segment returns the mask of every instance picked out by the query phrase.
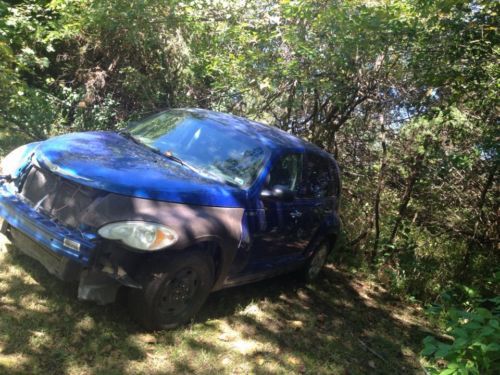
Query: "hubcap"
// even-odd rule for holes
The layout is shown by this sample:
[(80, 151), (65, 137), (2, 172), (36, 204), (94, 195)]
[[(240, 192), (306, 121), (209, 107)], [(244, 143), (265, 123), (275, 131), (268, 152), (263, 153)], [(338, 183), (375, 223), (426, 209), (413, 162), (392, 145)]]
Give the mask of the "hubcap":
[(327, 255), (328, 253), (326, 245), (322, 245), (322, 246), (316, 253), (311, 261), (308, 272), (308, 274), (311, 279), (316, 277), (320, 272), (323, 266), (326, 261)]
[(197, 291), (200, 283), (197, 273), (191, 268), (180, 269), (165, 285), (159, 303), (159, 310), (164, 315), (169, 316), (181, 314), (189, 305)]

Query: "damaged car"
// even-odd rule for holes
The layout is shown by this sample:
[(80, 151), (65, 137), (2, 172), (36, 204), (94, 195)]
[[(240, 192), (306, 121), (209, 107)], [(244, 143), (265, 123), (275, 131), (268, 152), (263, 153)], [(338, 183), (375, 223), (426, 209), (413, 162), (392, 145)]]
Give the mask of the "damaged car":
[(340, 190), (339, 168), (332, 155), (313, 145), (276, 128), (232, 115), (197, 109), (176, 109), (158, 113), (119, 131), (94, 131), (68, 134), (18, 147), (3, 159), (0, 181), (0, 215), (3, 219), (1, 231), (10, 238), (16, 249), (39, 261), (49, 272), (62, 280), (78, 282), (78, 298), (104, 304), (115, 302), (119, 290), (124, 291), (132, 317), (148, 329), (169, 329), (189, 321), (202, 306), (210, 292), (259, 280), (292, 271), (307, 281), (318, 275), (337, 239), (340, 228), (339, 208)]

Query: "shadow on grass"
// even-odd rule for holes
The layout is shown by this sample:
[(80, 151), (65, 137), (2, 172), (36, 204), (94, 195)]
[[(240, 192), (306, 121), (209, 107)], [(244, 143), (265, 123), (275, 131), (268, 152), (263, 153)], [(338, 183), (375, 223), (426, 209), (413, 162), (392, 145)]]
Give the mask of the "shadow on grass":
[[(406, 307), (383, 291), (365, 292), (362, 284), (357, 285), (356, 280), (329, 265), (315, 284), (306, 286), (296, 280), (292, 274), (254, 284), (213, 293), (198, 318), (199, 322), (222, 318), (238, 328), (244, 337), (270, 342), (280, 348), (276, 361), (282, 360), (280, 354), (284, 352), (294, 353), (307, 366), (296, 368), (288, 366), (288, 370), (306, 370), (311, 367), (317, 369), (311, 373), (368, 373), (373, 374), (422, 373), (416, 353), (420, 350), (422, 339), (428, 334), (412, 316), (400, 319), (394, 316)], [(257, 300), (266, 317), (261, 319), (258, 313), (245, 314), (245, 307)], [(282, 365), (287, 368), (288, 362)]]
[[(107, 361), (118, 344), (120, 352), (127, 353), (127, 357), (132, 360), (142, 360), (146, 354), (138, 347), (128, 340), (128, 334), (140, 329), (130, 321), (125, 311), (119, 305), (97, 306), (76, 300), (77, 285), (64, 283), (52, 276), (37, 262), (23, 255), (16, 253), (12, 245), (7, 245), (9, 254), (0, 254), (4, 258), (0, 268), (0, 373), (18, 373), (63, 374), (68, 373), (68, 366), (82, 369), (81, 373), (123, 373), (123, 368)], [(89, 371), (84, 371), (90, 364), (93, 369)], [(125, 325), (130, 329), (122, 329)]]
[(233, 288), (213, 293), (192, 324), (172, 331), (146, 335), (128, 316), (125, 308), (119, 304), (102, 307), (76, 300), (77, 285), (62, 283), (50, 275), (36, 262), (22, 255), (0, 255), (4, 257), (0, 270), (0, 373), (77, 373), (88, 374), (155, 373), (218, 373), (222, 372), (267, 373), (357, 373), (386, 374), (419, 372), (416, 353), (425, 334), (414, 320), (397, 318), (397, 314), (405, 308), (376, 287), (365, 290), (367, 285), (329, 266), (315, 285), (305, 286), (297, 281), (292, 274), (245, 286)]

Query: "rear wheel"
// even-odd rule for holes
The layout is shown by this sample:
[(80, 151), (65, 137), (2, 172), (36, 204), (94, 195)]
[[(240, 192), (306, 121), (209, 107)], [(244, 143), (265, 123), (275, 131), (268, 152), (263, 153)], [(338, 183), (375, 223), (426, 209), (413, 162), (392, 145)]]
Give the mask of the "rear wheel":
[(137, 278), (141, 283), (144, 289), (134, 289), (130, 291), (128, 302), (130, 311), (134, 318), (146, 328), (151, 330), (166, 329), (171, 329), (187, 322), (198, 312), (208, 296), (213, 285), (214, 273), (213, 259), (200, 253), (190, 253), (157, 263), (152, 263), (144, 266)]
[(302, 275), (306, 282), (310, 282), (316, 279), (319, 275), (325, 264), (329, 254), (330, 250), (330, 245), (328, 241), (323, 241), (318, 247), (306, 264), (302, 270)]

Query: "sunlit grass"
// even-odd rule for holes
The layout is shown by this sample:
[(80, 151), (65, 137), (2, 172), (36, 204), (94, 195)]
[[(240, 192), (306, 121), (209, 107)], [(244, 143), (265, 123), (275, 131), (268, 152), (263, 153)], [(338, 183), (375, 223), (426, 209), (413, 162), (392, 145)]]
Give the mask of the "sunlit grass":
[[(0, 373), (71, 374), (157, 374), (180, 373), (214, 374), (225, 373), (319, 374), (352, 373), (413, 373), (419, 371), (417, 354), (423, 334), (418, 327), (423, 323), (417, 311), (388, 298), (385, 292), (374, 284), (360, 278), (353, 279), (329, 265), (322, 278), (313, 286), (305, 286), (297, 282), (291, 275), (255, 284), (214, 293), (198, 316), (192, 323), (173, 331), (148, 333), (130, 319), (124, 307), (118, 304), (104, 307), (78, 301), (76, 297), (76, 285), (63, 283), (51, 276), (36, 262), (21, 255), (4, 252), (12, 246), (2, 240), (0, 255)], [(362, 347), (360, 340), (381, 356), (382, 360)]]

